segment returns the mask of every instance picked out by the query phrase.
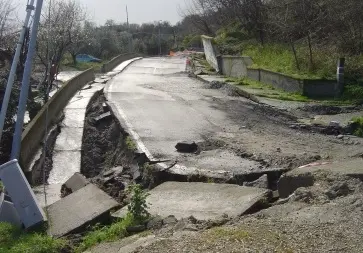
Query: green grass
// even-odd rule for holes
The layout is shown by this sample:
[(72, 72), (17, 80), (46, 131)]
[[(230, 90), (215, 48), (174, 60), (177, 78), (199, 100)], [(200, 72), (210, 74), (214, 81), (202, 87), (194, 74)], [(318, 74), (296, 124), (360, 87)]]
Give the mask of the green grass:
[(4, 189), (4, 186), (2, 182), (0, 180), (0, 191), (1, 193)]
[(243, 86), (247, 87), (251, 89), (255, 89), (267, 91), (265, 93), (261, 92), (256, 93), (255, 95), (257, 96), (271, 98), (280, 100), (291, 101), (306, 102), (313, 101), (307, 97), (297, 93), (291, 93), (276, 89), (272, 85), (268, 85), (261, 82), (257, 81), (247, 78), (227, 78), (226, 80), (227, 82), (231, 82), (238, 86)]
[(101, 227), (96, 226), (93, 231), (89, 233), (83, 238), (82, 242), (75, 250), (75, 252), (82, 252), (102, 242), (109, 242), (117, 240), (124, 238), (128, 236), (127, 227), (135, 225), (134, 219), (133, 219), (132, 215), (127, 215), (125, 218), (109, 226)]
[(314, 66), (313, 68), (309, 66), (309, 59), (306, 47), (301, 46), (297, 48), (297, 53), (300, 66), (300, 70), (298, 70), (294, 56), (291, 49), (285, 45), (267, 44), (263, 46), (257, 44), (244, 44), (242, 54), (252, 57), (254, 63), (253, 68), (260, 68), (281, 73), (300, 79), (335, 79), (336, 63), (339, 56), (327, 54), (323, 54), (318, 49), (314, 53)]
[(209, 72), (215, 72), (215, 70), (208, 62), (205, 58), (200, 59), (196, 60), (199, 61), (199, 62), (205, 69), (206, 70)]
[(66, 246), (66, 241), (58, 239), (54, 239), (44, 234), (40, 233), (26, 233), (19, 229), (7, 223), (0, 223), (0, 253), (20, 253), (24, 252), (29, 253), (56, 253)]
[(82, 71), (86, 70), (90, 68), (94, 68), (95, 72), (101, 72), (102, 64), (103, 66), (104, 62), (99, 63), (97, 62), (77, 62), (75, 65), (72, 58), (69, 54), (66, 54), (66, 56), (65, 54), (61, 63), (61, 68), (70, 68), (76, 70)]
[(137, 150), (137, 146), (133, 139), (129, 136), (127, 136), (125, 141), (126, 145), (129, 150), (135, 151)]
[(363, 117), (356, 117), (352, 119), (353, 123), (353, 127), (354, 129), (353, 134), (359, 137), (363, 137)]

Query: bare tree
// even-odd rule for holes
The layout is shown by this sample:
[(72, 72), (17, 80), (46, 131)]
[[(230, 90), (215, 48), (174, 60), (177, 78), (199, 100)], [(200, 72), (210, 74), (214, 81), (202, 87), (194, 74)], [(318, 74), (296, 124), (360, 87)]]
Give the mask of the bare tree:
[[(44, 8), (50, 11), (41, 21), (39, 29), (37, 49), (37, 54), (41, 62), (45, 68), (45, 77), (43, 83), (45, 87), (49, 76), (52, 84), (52, 81), (54, 72), (58, 72), (59, 65), (65, 53), (78, 43), (83, 38), (81, 36), (83, 24), (86, 18), (86, 14), (77, 0), (56, 0), (52, 2), (52, 6), (47, 6)], [(49, 63), (52, 63), (52, 68), (48, 68)], [(53, 73), (48, 73), (51, 69)]]
[(14, 29), (15, 11), (16, 7), (12, 0), (0, 0), (0, 47), (8, 47), (12, 45), (13, 39), (15, 37), (13, 33), (14, 33)]

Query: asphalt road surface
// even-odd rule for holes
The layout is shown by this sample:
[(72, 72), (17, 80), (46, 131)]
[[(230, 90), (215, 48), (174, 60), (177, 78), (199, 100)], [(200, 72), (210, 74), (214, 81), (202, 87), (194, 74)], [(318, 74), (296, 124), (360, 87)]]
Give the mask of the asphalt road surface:
[(180, 141), (210, 142), (210, 137), (228, 135), (228, 131), (238, 131), (240, 126), (232, 122), (224, 111), (215, 107), (214, 98), (224, 96), (220, 91), (206, 88), (204, 83), (189, 77), (186, 71), (186, 58), (146, 58), (133, 63), (120, 74), (115, 77), (108, 83), (107, 94), (109, 100), (117, 109), (121, 121), (126, 123), (128, 130), (138, 142), (139, 147), (153, 158), (177, 160), (179, 165), (183, 165), (189, 168), (197, 168), (216, 172), (229, 171), (235, 172), (240, 171), (249, 171), (261, 168), (261, 165), (257, 162), (244, 159), (217, 144), (213, 144), (199, 155), (193, 154), (181, 154), (176, 151), (175, 145)]
[[(190, 169), (198, 169), (220, 174), (227, 171), (233, 173), (243, 173), (260, 172), (266, 168), (292, 168), (322, 159), (342, 159), (363, 153), (362, 144), (355, 142), (339, 140), (334, 136), (328, 136), (312, 132), (292, 129), (288, 126), (297, 119), (285, 113), (262, 105), (256, 104), (242, 97), (231, 96), (224, 89), (212, 89), (206, 84), (194, 78), (189, 77), (186, 71), (186, 59), (175, 57), (158, 57), (141, 59), (132, 63), (121, 73), (109, 81), (106, 88), (106, 96), (117, 112), (119, 118), (126, 126), (128, 131), (137, 141), (138, 146), (152, 158), (177, 160), (179, 166), (173, 169), (180, 173), (188, 173)], [(202, 143), (203, 151), (199, 154), (181, 154), (176, 151), (175, 146), (179, 141), (193, 141)]]

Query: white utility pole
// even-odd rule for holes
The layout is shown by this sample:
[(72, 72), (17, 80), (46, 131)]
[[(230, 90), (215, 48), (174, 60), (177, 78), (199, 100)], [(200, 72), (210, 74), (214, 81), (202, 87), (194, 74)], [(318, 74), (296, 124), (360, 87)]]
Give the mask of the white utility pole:
[(1, 144), (2, 135), (5, 122), (8, 105), (10, 99), (11, 93), (13, 86), (17, 69), (18, 63), (20, 58), (21, 50), (24, 42), (26, 31), (27, 33), (28, 27), (28, 26), (32, 11), (34, 10), (34, 4), (35, 0), (31, 0), (29, 4), (27, 5), (26, 10), (27, 12), (23, 27), (21, 31), (19, 41), (18, 41), (16, 49), (11, 68), (7, 83), (5, 94), (3, 100), (2, 106), (0, 114), (0, 142)]
[(19, 102), (18, 106), (18, 110), (15, 129), (12, 146), (11, 159), (18, 159), (20, 151), (21, 144), (21, 140), (23, 129), (24, 119), (29, 90), (29, 85), (32, 68), (33, 60), (35, 53), (38, 29), (42, 8), (43, 4), (43, 0), (37, 0), (36, 10), (34, 14), (33, 23), (30, 40), (29, 44), (27, 57), (24, 70)]

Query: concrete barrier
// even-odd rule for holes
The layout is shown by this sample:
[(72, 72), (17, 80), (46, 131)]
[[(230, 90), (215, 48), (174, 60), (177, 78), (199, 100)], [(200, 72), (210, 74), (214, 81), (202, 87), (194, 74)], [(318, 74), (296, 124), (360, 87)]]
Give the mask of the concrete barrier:
[(252, 58), (248, 56), (222, 56), (221, 59), (221, 68), (222, 74), (231, 77), (243, 77), (247, 76), (248, 69), (247, 68), (253, 64)]
[(48, 116), (47, 120), (48, 124), (48, 129), (53, 125), (58, 118), (60, 114), (65, 107), (69, 101), (83, 86), (89, 82), (94, 80), (95, 76), (93, 68), (91, 68), (81, 73), (70, 80), (63, 85), (51, 98), (42, 108), (36, 116), (27, 126), (22, 135), (21, 149), (20, 154), (20, 159), (19, 161), (24, 172), (29, 176), (30, 168), (30, 164), (33, 157), (36, 153), (39, 148), (44, 137), (46, 125), (45, 126), (46, 121), (47, 109), (48, 111)]
[(218, 72), (221, 72), (220, 63), (218, 59), (219, 54), (216, 48), (213, 44), (213, 39), (214, 38), (203, 35), (201, 37), (207, 62)]
[(111, 71), (120, 64), (125, 61), (128, 60), (135, 58), (140, 56), (140, 54), (134, 53), (125, 53), (127, 54), (122, 54), (115, 57), (108, 62), (104, 64), (103, 65), (101, 71), (102, 73), (106, 73)]

